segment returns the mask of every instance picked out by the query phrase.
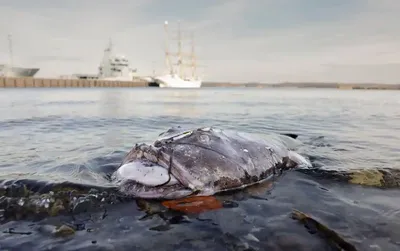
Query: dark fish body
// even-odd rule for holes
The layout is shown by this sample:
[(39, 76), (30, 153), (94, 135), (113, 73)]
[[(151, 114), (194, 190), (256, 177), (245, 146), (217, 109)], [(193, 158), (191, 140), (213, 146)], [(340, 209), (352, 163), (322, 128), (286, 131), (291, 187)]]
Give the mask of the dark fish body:
[(172, 128), (165, 132), (152, 144), (145, 144), (137, 145), (126, 155), (120, 167), (113, 176), (119, 184), (121, 192), (134, 197), (160, 199), (176, 199), (191, 195), (212, 195), (219, 192), (243, 188), (263, 181), (286, 169), (294, 168), (300, 166), (312, 166), (307, 160), (294, 151), (300, 144), (295, 135), (286, 135), (270, 133), (261, 137), (247, 133), (213, 127), (209, 128), (199, 128), (191, 130), (184, 130), (180, 128)]

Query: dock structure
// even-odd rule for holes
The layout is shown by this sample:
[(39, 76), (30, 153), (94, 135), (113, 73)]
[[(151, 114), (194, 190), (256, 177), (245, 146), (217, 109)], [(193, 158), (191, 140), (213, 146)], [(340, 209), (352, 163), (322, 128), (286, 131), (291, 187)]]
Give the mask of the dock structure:
[(18, 78), (4, 77), (0, 77), (0, 88), (77, 88), (79, 87), (84, 88), (107, 87), (147, 87), (149, 83), (143, 80), (131, 81), (112, 81), (108, 80), (88, 79), (57, 79), (35, 78)]
[[(146, 80), (142, 78), (135, 78), (131, 81), (104, 80), (98, 79), (68, 79), (56, 78), (52, 79), (27, 77), (0, 77), (0, 88), (88, 88), (105, 87), (109, 88), (118, 87), (125, 87), (129, 88), (142, 87), (158, 87), (150, 80)], [(218, 82), (204, 82), (200, 88), (283, 88), (323, 88), (330, 89), (353, 90), (400, 90), (400, 84), (379, 84), (338, 83), (277, 83), (273, 84), (253, 83), (240, 83)]]

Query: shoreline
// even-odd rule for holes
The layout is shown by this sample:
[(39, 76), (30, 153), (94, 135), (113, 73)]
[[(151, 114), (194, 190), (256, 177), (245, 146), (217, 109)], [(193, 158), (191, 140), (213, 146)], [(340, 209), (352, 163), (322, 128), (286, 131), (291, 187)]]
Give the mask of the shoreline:
[[(127, 87), (131, 88), (140, 87), (147, 87), (158, 88), (150, 85), (150, 83), (144, 80), (124, 81), (114, 81), (85, 79), (68, 79), (46, 78), (16, 77), (0, 77), (0, 88), (79, 88), (87, 88), (106, 87), (110, 88), (119, 87)], [(225, 88), (322, 88), (348, 90), (400, 90), (400, 84), (356, 83), (328, 83), (321, 82), (319, 83), (289, 82), (269, 84), (265, 83), (240, 83), (218, 82), (204, 82), (200, 88), (210, 88), (214, 87)]]

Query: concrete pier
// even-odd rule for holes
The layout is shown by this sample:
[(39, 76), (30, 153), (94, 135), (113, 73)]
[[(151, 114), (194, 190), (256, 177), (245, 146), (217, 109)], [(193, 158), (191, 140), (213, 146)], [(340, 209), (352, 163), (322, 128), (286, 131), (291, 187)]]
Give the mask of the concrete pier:
[(0, 88), (62, 88), (66, 88), (70, 87), (75, 88), (83, 88), (106, 87), (147, 87), (148, 83), (145, 81), (107, 81), (103, 80), (81, 79), (56, 79), (34, 78), (18, 78), (0, 77)]

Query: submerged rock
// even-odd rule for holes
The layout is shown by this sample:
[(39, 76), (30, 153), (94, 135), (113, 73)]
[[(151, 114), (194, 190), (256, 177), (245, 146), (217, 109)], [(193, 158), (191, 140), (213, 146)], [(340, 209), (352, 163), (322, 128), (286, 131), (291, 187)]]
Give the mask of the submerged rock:
[(381, 168), (375, 169), (367, 169), (345, 170), (329, 170), (318, 168), (311, 169), (298, 169), (297, 171), (316, 177), (320, 179), (328, 179), (345, 182), (347, 183), (365, 186), (370, 186), (380, 188), (400, 188), (400, 170), (398, 169)]
[(85, 197), (80, 197), (82, 198), (78, 198), (73, 204), (73, 210), (72, 210), (74, 214), (78, 214), (84, 212), (91, 211), (89, 210), (93, 207), (92, 205), (92, 201), (89, 199)]
[(357, 251), (356, 247), (352, 244), (349, 242), (345, 240), (337, 233), (331, 229), (321, 223), (310, 216), (302, 212), (295, 209), (294, 208), (291, 215), (292, 219), (293, 219), (297, 220), (303, 224), (308, 230), (311, 234), (319, 233), (321, 236), (331, 243), (335, 245), (335, 247), (341, 250), (348, 251)]
[(0, 196), (15, 197), (19, 197), (19, 198), (23, 197), (27, 197), (30, 193), (25, 184), (13, 183), (15, 184), (8, 185), (7, 187), (7, 185), (0, 187)]
[(0, 190), (4, 195), (0, 197), (0, 221), (18, 220), (30, 218), (36, 219), (51, 216), (56, 216), (69, 213), (77, 214), (85, 212), (101, 210), (104, 205), (110, 204), (114, 204), (127, 199), (125, 198), (121, 199), (115, 191), (100, 191), (96, 189), (75, 189), (67, 187), (56, 186), (55, 189), (42, 194), (29, 191), (25, 185), (13, 184), (7, 187), (3, 186)]
[(61, 199), (57, 199), (53, 205), (52, 206), (49, 212), (49, 215), (52, 216), (56, 216), (60, 214), (60, 212), (66, 211), (64, 210), (66, 209)]
[(55, 229), (54, 236), (59, 237), (65, 237), (76, 234), (74, 229), (70, 227), (65, 225), (61, 225), (61, 226)]

